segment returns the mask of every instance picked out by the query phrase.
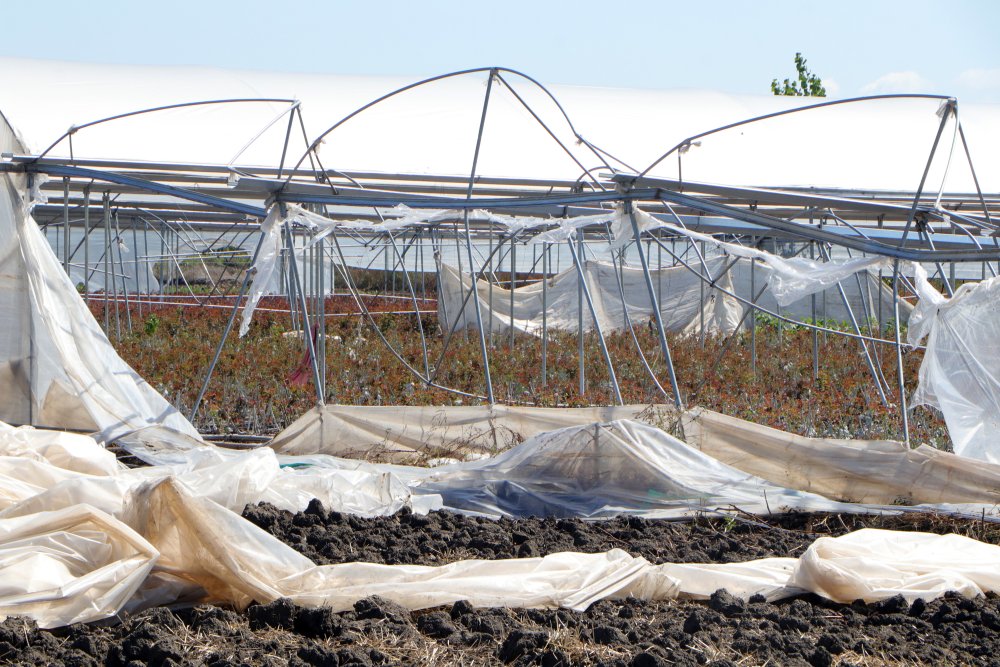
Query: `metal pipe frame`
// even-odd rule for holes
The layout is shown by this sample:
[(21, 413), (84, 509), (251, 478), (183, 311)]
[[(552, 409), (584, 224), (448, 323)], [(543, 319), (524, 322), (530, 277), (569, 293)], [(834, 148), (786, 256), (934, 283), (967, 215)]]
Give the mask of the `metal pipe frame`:
[[(520, 72), (498, 67), (465, 70), (429, 78), (395, 90), (357, 109), (311, 140), (306, 134), (300, 106), (296, 100), (255, 98), (193, 102), (129, 112), (72, 127), (38, 156), (25, 156), (0, 164), (0, 170), (26, 171), (30, 174), (48, 174), (62, 179), (62, 200), (59, 205), (62, 216), (62, 249), (64, 268), (69, 272), (74, 251), (70, 253), (71, 207), (80, 202), (83, 210), (84, 279), (85, 291), (89, 298), (90, 261), (87, 240), (90, 230), (90, 187), (97, 181), (108, 185), (101, 205), (105, 226), (105, 251), (97, 264), (104, 263), (105, 289), (104, 293), (105, 327), (109, 330), (109, 296), (114, 297), (116, 321), (120, 330), (117, 281), (121, 277), (126, 315), (131, 329), (131, 313), (124, 261), (119, 247), (117, 271), (113, 267), (115, 259), (111, 245), (111, 193), (116, 192), (114, 219), (116, 240), (121, 241), (118, 211), (131, 207), (141, 209), (144, 195), (150, 194), (158, 203), (145, 212), (161, 217), (160, 224), (169, 238), (160, 237), (166, 247), (179, 245), (187, 227), (194, 231), (198, 224), (223, 224), (208, 221), (208, 216), (229, 215), (230, 230), (239, 227), (253, 229), (265, 214), (267, 206), (295, 203), (336, 208), (334, 215), (347, 217), (360, 208), (371, 208), (370, 216), (381, 218), (381, 208), (402, 204), (418, 209), (441, 208), (455, 211), (455, 224), (443, 223), (428, 226), (432, 247), (440, 248), (443, 236), (453, 235), (457, 244), (464, 240), (464, 253), (473, 283), (462, 304), (463, 313), (470, 298), (475, 295), (476, 319), (486, 387), (486, 401), (495, 402), (477, 284), (478, 277), (490, 273), (490, 287), (497, 281), (493, 266), (493, 257), (503, 244), (502, 239), (476, 270), (475, 254), (483, 252), (472, 242), (478, 235), (489, 234), (491, 245), (495, 227), (470, 224), (470, 210), (479, 208), (515, 213), (546, 213), (562, 217), (569, 214), (584, 215), (610, 203), (620, 203), (628, 212), (658, 331), (661, 349), (668, 367), (675, 404), (681, 408), (682, 400), (660, 312), (660, 293), (652, 284), (648, 247), (644, 249), (633, 207), (642, 202), (664, 207), (680, 226), (685, 226), (678, 209), (684, 209), (684, 215), (713, 216), (743, 224), (742, 233), (775, 239), (785, 237), (808, 243), (810, 248), (819, 242), (822, 254), (829, 260), (828, 245), (894, 259), (893, 283), (895, 323), (894, 342), (864, 335), (841, 284), (838, 289), (852, 322), (854, 334), (816, 326), (816, 297), (812, 299), (813, 322), (808, 325), (772, 312), (780, 320), (811, 327), (814, 335), (814, 374), (818, 372), (817, 334), (822, 331), (859, 339), (883, 403), (887, 402), (879, 372), (868, 350), (868, 341), (892, 344), (896, 349), (901, 412), (904, 437), (909, 443), (905, 390), (902, 372), (899, 315), (900, 284), (907, 280), (900, 270), (900, 260), (935, 263), (949, 293), (953, 287), (941, 263), (1000, 261), (1000, 248), (994, 235), (994, 247), (986, 247), (976, 238), (983, 232), (1000, 233), (991, 212), (1000, 209), (1000, 196), (984, 195), (976, 175), (965, 134), (957, 119), (956, 104), (951, 97), (932, 95), (883, 95), (824, 102), (764, 115), (730, 124), (689, 137), (669, 150), (643, 170), (638, 172), (581, 136), (556, 98), (541, 84)], [(901, 97), (945, 101), (944, 113), (919, 186), (915, 193), (888, 193), (874, 201), (863, 198), (863, 192), (848, 197), (836, 192), (809, 192), (790, 189), (742, 188), (652, 178), (647, 175), (655, 166), (674, 153), (678, 155), (700, 138), (758, 121), (835, 105)], [(471, 170), (468, 178), (432, 175), (378, 174), (355, 174), (324, 168), (316, 150), (322, 140), (368, 109), (408, 90), (452, 77), (484, 73), (488, 76)], [(281, 101), (291, 105), (273, 119), (226, 165), (175, 165), (129, 162), (90, 161), (73, 156), (73, 136), (88, 127), (126, 117), (188, 106)], [(477, 173), (487, 114), (494, 83), (503, 86), (582, 172), (576, 182), (481, 178)], [(941, 207), (943, 188), (931, 206), (922, 198), (924, 187), (941, 135), (953, 113), (956, 125), (953, 147), (960, 138), (976, 187), (975, 198), (982, 210), (982, 217), (954, 212)], [(314, 379), (320, 404), (324, 401), (325, 359), (317, 355), (323, 353), (325, 339), (320, 340), (321, 345), (314, 345), (306, 299), (311, 292), (316, 298), (314, 311), (325, 324), (324, 247), (321, 243), (306, 251), (318, 256), (307, 276), (299, 276), (291, 224), (285, 223), (289, 300), (289, 310), (300, 316), (312, 360)], [(415, 227), (406, 248), (401, 252), (395, 235), (387, 233), (384, 248), (387, 272), (401, 266), (407, 291), (417, 318), (423, 353), (423, 373), (418, 372), (393, 349), (392, 353), (428, 386), (437, 387), (470, 397), (475, 395), (439, 386), (435, 381), (440, 368), (431, 369), (416, 290), (406, 265), (405, 252), (415, 245), (422, 250), (418, 260), (423, 262), (423, 245), (416, 245), (425, 227)], [(527, 102), (507, 77), (521, 77), (541, 90), (559, 111), (573, 137), (600, 162), (599, 168), (613, 172), (607, 180), (586, 165)], [(276, 180), (244, 175), (234, 165), (245, 150), (285, 115), (289, 115), (280, 161), (277, 168), (250, 169), (257, 174), (274, 174)], [(580, 317), (578, 332), (580, 339), (580, 361), (583, 365), (583, 304), (584, 298), (596, 325), (600, 348), (607, 364), (616, 399), (621, 404), (622, 399), (611, 358), (585, 278), (582, 248), (585, 239), (603, 239), (606, 229), (579, 229), (580, 252), (569, 242), (568, 247), (579, 279)], [(228, 323), (191, 414), (194, 419), (235, 318), (236, 313), (249, 285), (250, 275), (247, 271)], [(331, 262), (331, 282), (336, 270), (341, 270), (346, 285), (373, 327), (377, 327), (350, 275), (349, 267), (335, 231), (331, 237), (341, 263)], [(647, 240), (658, 245), (658, 257), (664, 249), (680, 264), (701, 277), (703, 288), (706, 284), (726, 293), (709, 273), (703, 254), (695, 243), (688, 243), (702, 267), (704, 276), (665, 246), (658, 236), (646, 235)], [(778, 215), (782, 207), (801, 208), (812, 217), (813, 212), (824, 210), (844, 227), (833, 229), (795, 221)], [(964, 245), (973, 244), (975, 249), (947, 248), (935, 242), (940, 236), (924, 224), (923, 220), (947, 222), (948, 236), (963, 238)], [(877, 215), (881, 228), (883, 220), (906, 221), (898, 238), (874, 233), (864, 227), (868, 219)], [(290, 138), (297, 119), (307, 148), (293, 167), (286, 164)], [(517, 279), (515, 239), (513, 234), (507, 239), (510, 243), (510, 292), (512, 312)], [(551, 248), (547, 244), (542, 247), (543, 283), (542, 296), (545, 303), (551, 264)], [(542, 314), (542, 385), (547, 381), (547, 316)], [(70, 140), (70, 164), (47, 155), (64, 139)], [(179, 248), (172, 248), (162, 255), (169, 256), (181, 279), (187, 284), (179, 259)], [(750, 304), (751, 337), (756, 333), (756, 311), (770, 312), (757, 306), (755, 296)], [(666, 395), (640, 348), (642, 361), (659, 391)], [(164, 218), (171, 206), (175, 207), (177, 219), (175, 230)], [(460, 319), (457, 315), (444, 343), (443, 355)], [(385, 188), (366, 188), (361, 179), (385, 184)], [(359, 242), (370, 243), (379, 235), (356, 235)], [(639, 343), (626, 311), (627, 324), (637, 349)], [(581, 365), (581, 392), (585, 392), (585, 376)], [(388, 265), (390, 247), (395, 257), (391, 270)], [(136, 278), (139, 282), (139, 258), (134, 261)], [(612, 163), (625, 167), (631, 173), (621, 173)], [(334, 183), (334, 178), (351, 183), (342, 187)], [(72, 200), (70, 194), (79, 195), (82, 181), (82, 198)], [(138, 251), (133, 220), (133, 247)], [(915, 224), (919, 238), (909, 236)], [(514, 329), (511, 325), (511, 348), (515, 343)], [(223, 186), (221, 174), (232, 177)], [(196, 251), (194, 257), (204, 262), (203, 254)], [(193, 187), (180, 187), (175, 183), (191, 183)], [(899, 203), (911, 195), (909, 206)], [(389, 341), (382, 336), (382, 343), (391, 349)], [(313, 183), (303, 182), (302, 177), (315, 179)], [(192, 299), (199, 300), (188, 284)], [(584, 185), (593, 188), (593, 192), (584, 192)], [(132, 303), (145, 303), (142, 299), (133, 298)], [(624, 294), (619, 275), (619, 290)], [(867, 302), (861, 296), (867, 314)], [(109, 278), (113, 294), (109, 295)], [(729, 293), (743, 303), (747, 301)], [(147, 249), (145, 260), (151, 259)]]

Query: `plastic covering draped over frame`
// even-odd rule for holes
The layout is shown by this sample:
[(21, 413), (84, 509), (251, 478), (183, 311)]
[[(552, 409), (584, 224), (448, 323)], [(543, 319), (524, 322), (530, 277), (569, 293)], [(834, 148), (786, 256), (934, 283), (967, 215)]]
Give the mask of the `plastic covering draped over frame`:
[[(197, 437), (195, 428), (120, 358), (66, 274), (31, 214), (26, 175), (0, 172), (0, 314), (0, 391), (0, 419), (9, 422), (100, 432), (107, 439), (150, 424), (162, 424)], [(0, 151), (19, 151), (18, 142), (0, 116)]]
[(926, 446), (910, 449), (899, 441), (845, 440), (800, 436), (697, 407), (679, 414), (672, 406), (626, 406), (595, 408), (542, 408), (511, 406), (386, 407), (329, 405), (311, 410), (275, 438), (272, 445), (280, 454), (297, 455), (327, 454), (365, 458), (385, 455), (401, 462), (438, 457), (477, 458), (503, 450), (546, 431), (618, 419), (637, 420), (682, 432), (686, 443), (714, 459), (780, 487), (805, 491), (840, 500), (881, 505), (970, 505), (991, 507), (1000, 504), (1000, 465), (986, 464)]
[(928, 405), (939, 409), (944, 416), (955, 454), (1000, 464), (1000, 357), (997, 353), (997, 342), (1000, 338), (1000, 278), (961, 285), (950, 300), (938, 292), (928, 281), (926, 271), (914, 263), (915, 285), (919, 300), (911, 318), (908, 339), (909, 345), (916, 345), (927, 337), (926, 348), (919, 372), (919, 384), (912, 398), (912, 405)]
[(276, 436), (269, 444), (278, 454), (297, 455), (324, 454), (347, 458), (388, 457), (395, 462), (408, 462), (429, 457), (474, 458), (503, 451), (541, 432), (572, 426), (623, 419), (642, 419), (642, 414), (660, 412), (647, 405), (597, 406), (582, 408), (552, 408), (513, 406), (501, 404), (477, 406), (361, 406), (328, 404), (310, 410)]
[[(780, 306), (788, 306), (804, 298), (833, 286), (861, 271), (870, 271), (881, 268), (891, 268), (891, 260), (883, 257), (867, 257), (838, 261), (821, 262), (804, 258), (786, 258), (761, 250), (719, 240), (711, 236), (689, 230), (658, 220), (647, 214), (646, 217), (655, 222), (655, 226), (697, 241), (708, 243), (727, 255), (760, 261), (769, 269), (767, 283), (771, 295)], [(648, 229), (654, 226), (651, 222)]]
[[(471, 276), (459, 274), (452, 266), (440, 266), (441, 283), (438, 295), (438, 315), (445, 331), (476, 326), (475, 309), (478, 303), (485, 329), (497, 331), (513, 329), (536, 336), (543, 335), (543, 322), (551, 329), (573, 331), (578, 330), (581, 307), (584, 332), (593, 331), (598, 324), (603, 332), (617, 331), (644, 324), (654, 313), (643, 271), (596, 261), (584, 261), (582, 272), (598, 318), (596, 324), (586, 302), (582, 303), (579, 295), (580, 271), (572, 267), (549, 278), (545, 286), (541, 281), (513, 289), (513, 299), (510, 291), (476, 279), (476, 294), (466, 299), (471, 287)], [(682, 266), (668, 267), (649, 271), (659, 298), (660, 312), (665, 330), (696, 334), (704, 323), (704, 332), (729, 334), (739, 326), (744, 310), (737, 300), (721, 291), (734, 289), (723, 257), (707, 260), (708, 268), (716, 272), (718, 288), (705, 286), (700, 277)]]
[[(396, 206), (379, 214), (390, 219), (377, 223), (366, 220), (335, 220), (307, 210), (295, 204), (273, 204), (260, 228), (262, 237), (261, 247), (253, 266), (253, 277), (248, 300), (243, 309), (239, 336), (244, 336), (249, 329), (254, 311), (262, 296), (280, 292), (281, 278), (278, 274), (282, 245), (282, 230), (287, 222), (308, 228), (314, 235), (309, 246), (335, 232), (362, 233), (378, 235), (397, 233), (443, 222), (464, 220), (463, 211), (439, 209), (412, 209), (404, 205)], [(511, 237), (526, 231), (541, 231), (529, 238), (529, 243), (550, 243), (572, 239), (580, 228), (608, 223), (623, 214), (620, 208), (605, 214), (561, 218), (502, 215), (476, 208), (468, 213), (470, 222), (485, 222), (498, 227)], [(296, 248), (297, 258), (303, 250)]]
[[(888, 318), (882, 303), (891, 301), (891, 291), (871, 272), (888, 266), (884, 258), (864, 258), (825, 262), (802, 258), (786, 258), (757, 249), (726, 242), (667, 223), (637, 208), (631, 210), (640, 232), (662, 228), (696, 242), (705, 242), (724, 254), (708, 260), (693, 273), (678, 265), (653, 271), (665, 326), (668, 330), (690, 331), (704, 319), (707, 332), (731, 333), (743, 317), (743, 306), (715, 286), (767, 308), (775, 303), (793, 317), (843, 321), (883, 321)], [(412, 209), (400, 205), (382, 213), (387, 219), (379, 223), (363, 220), (334, 220), (289, 203), (281, 215), (279, 205), (273, 205), (261, 227), (262, 245), (254, 266), (254, 278), (242, 316), (240, 335), (245, 336), (261, 296), (280, 291), (281, 235), (285, 222), (293, 222), (314, 232), (312, 243), (336, 231), (371, 234), (390, 234), (462, 218), (461, 211)], [(580, 228), (606, 224), (611, 233), (610, 249), (620, 249), (635, 240), (630, 215), (619, 205), (606, 214), (559, 219), (500, 215), (479, 209), (469, 212), (469, 220), (495, 225), (512, 238), (527, 233), (527, 243), (556, 243), (574, 238)], [(622, 295), (632, 318), (638, 321), (653, 314), (641, 270), (625, 267), (616, 272), (612, 267), (588, 261), (584, 263), (585, 277), (599, 315), (602, 331), (626, 329)], [(478, 297), (484, 320), (494, 330), (515, 329), (537, 335), (541, 332), (542, 288), (539, 282), (515, 289), (514, 312), (510, 313), (509, 291), (477, 279)], [(550, 278), (551, 289), (545, 291), (547, 324), (556, 329), (576, 330), (580, 297), (575, 293), (579, 275), (573, 267)], [(438, 307), (442, 322), (474, 327), (474, 297), (466, 299), (471, 285), (470, 276), (459, 276), (454, 268), (442, 264)], [(742, 263), (722, 262), (728, 256), (762, 262), (759, 269), (752, 269)], [(821, 293), (821, 306), (815, 313), (805, 297)], [(752, 271), (759, 270), (763, 293), (754, 293)], [(585, 331), (594, 328), (589, 312), (584, 317)], [(864, 280), (845, 280), (861, 272)], [(901, 304), (904, 317), (909, 312), (909, 304)]]

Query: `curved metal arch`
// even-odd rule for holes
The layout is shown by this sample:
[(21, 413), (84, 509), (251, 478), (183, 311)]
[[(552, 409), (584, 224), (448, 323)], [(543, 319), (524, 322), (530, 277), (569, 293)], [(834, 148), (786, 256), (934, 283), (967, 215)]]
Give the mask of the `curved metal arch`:
[(880, 95), (858, 97), (839, 100), (832, 100), (800, 107), (773, 112), (735, 122), (687, 137), (661, 156), (638, 174), (641, 178), (665, 159), (683, 147), (700, 138), (738, 127), (773, 118), (816, 109), (851, 103), (887, 99), (934, 99), (951, 102), (957, 106), (957, 100), (953, 96), (928, 94), (886, 94)]
[[(523, 78), (537, 87), (551, 100), (566, 122), (574, 137), (584, 145), (609, 169), (617, 171), (608, 164), (601, 151), (584, 138), (576, 129), (566, 111), (553, 93), (546, 87), (535, 79), (520, 71), (504, 67), (495, 66), (491, 67), (481, 67), (455, 71), (426, 78), (406, 85), (384, 94), (368, 102), (342, 118), (322, 132), (313, 140), (286, 177), (284, 186), (290, 182), (294, 174), (303, 164), (311, 152), (315, 152), (319, 144), (334, 131), (363, 112), (385, 101), (410, 90), (439, 81), (466, 75), (487, 72), (491, 74), (495, 72), (508, 73)], [(509, 82), (505, 83), (510, 87)]]
[(231, 99), (208, 100), (180, 103), (131, 111), (72, 126), (51, 144), (39, 155), (32, 162), (36, 162), (44, 157), (54, 148), (65, 139), (74, 135), (80, 130), (97, 125), (134, 116), (187, 107), (241, 103), (286, 103), (294, 106), (298, 104), (298, 100), (279, 98), (233, 98)]

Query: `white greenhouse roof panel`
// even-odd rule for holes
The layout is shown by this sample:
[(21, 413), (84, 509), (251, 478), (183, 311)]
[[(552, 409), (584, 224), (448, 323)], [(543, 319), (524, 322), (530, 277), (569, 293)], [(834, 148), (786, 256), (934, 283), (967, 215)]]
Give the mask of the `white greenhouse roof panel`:
[[(81, 129), (72, 135), (72, 156), (83, 158), (276, 167), (281, 161), (286, 132), (290, 137), (285, 165), (297, 163), (314, 138), (364, 105), (417, 80), (401, 78), (259, 72), (200, 67), (108, 65), (0, 58), (0, 109), (35, 154), (41, 153), (73, 126), (136, 110), (197, 101), (267, 98), (273, 101), (191, 106), (129, 117)], [(638, 173), (688, 137), (746, 119), (826, 101), (813, 98), (732, 95), (702, 90), (645, 90), (553, 85), (547, 89), (562, 108), (538, 85), (515, 73), (502, 70), (492, 86), (476, 171), (480, 176), (571, 180), (608, 170), (594, 150), (578, 140), (576, 133), (608, 154), (611, 168)], [(648, 175), (686, 180), (737, 185), (916, 190), (942, 120), (937, 99), (911, 98), (854, 102), (780, 116), (703, 137), (679, 158), (675, 153), (651, 169)], [(324, 168), (348, 171), (466, 176), (471, 172), (487, 86), (487, 70), (440, 79), (408, 90), (362, 111), (324, 138), (319, 154)], [(1000, 162), (991, 158), (1000, 152), (1000, 105), (959, 105), (959, 115), (984, 192), (1000, 192)], [(953, 150), (945, 191), (976, 191), (953, 117), (944, 126), (925, 190), (937, 193)], [(48, 154), (68, 158), (71, 143), (64, 138)], [(299, 100), (302, 120), (296, 115), (289, 130), (290, 103), (276, 100)]]

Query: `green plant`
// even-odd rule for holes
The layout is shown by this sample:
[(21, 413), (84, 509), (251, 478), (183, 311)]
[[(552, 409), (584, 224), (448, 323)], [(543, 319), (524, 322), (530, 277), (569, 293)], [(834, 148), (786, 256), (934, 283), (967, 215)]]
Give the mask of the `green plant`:
[(774, 95), (785, 96), (799, 96), (826, 97), (826, 91), (821, 78), (808, 70), (805, 59), (800, 52), (796, 52), (794, 59), (797, 75), (797, 80), (784, 79), (780, 85), (777, 79), (772, 79), (771, 88)]

